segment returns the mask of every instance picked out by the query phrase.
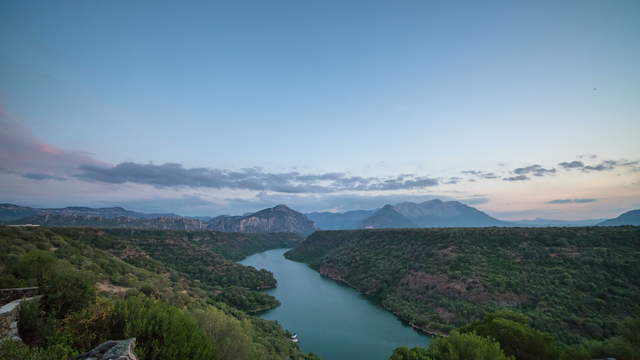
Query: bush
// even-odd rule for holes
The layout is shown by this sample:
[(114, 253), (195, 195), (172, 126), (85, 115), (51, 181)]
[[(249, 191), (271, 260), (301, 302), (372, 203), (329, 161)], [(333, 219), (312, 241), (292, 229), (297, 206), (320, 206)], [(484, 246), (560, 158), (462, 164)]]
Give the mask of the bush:
[(78, 271), (66, 266), (60, 264), (53, 269), (52, 273), (41, 287), (41, 291), (43, 295), (43, 305), (46, 311), (52, 314), (59, 319), (64, 318), (68, 313), (79, 311), (83, 309), (91, 303), (95, 301), (95, 294), (94, 283), (90, 273)]
[(251, 333), (250, 324), (243, 325), (241, 321), (224, 313), (223, 311), (213, 307), (207, 309), (194, 312), (194, 315), (200, 327), (213, 342), (218, 350), (219, 359), (230, 360), (241, 360), (254, 358), (254, 345), (250, 336)]
[(433, 360), (428, 354), (427, 349), (417, 347), (410, 349), (406, 347), (400, 347), (395, 349), (392, 355), (388, 360)]
[(21, 342), (12, 340), (5, 340), (0, 342), (0, 359), (15, 360), (13, 359), (28, 360), (41, 360), (41, 351), (38, 349), (33, 349), (27, 346)]
[(508, 360), (513, 358), (505, 355), (498, 342), (488, 338), (477, 335), (474, 333), (460, 333), (454, 330), (451, 335), (445, 338), (438, 338), (434, 340), (432, 344), (428, 349), (427, 354), (434, 360)]
[(18, 278), (27, 279), (35, 279), (36, 284), (42, 285), (52, 272), (58, 261), (49, 251), (41, 250), (34, 250), (20, 257), (18, 262), (13, 269)]
[(55, 319), (47, 315), (41, 308), (40, 300), (34, 299), (35, 300), (23, 301), (20, 305), (19, 313), (18, 330), (21, 338), (26, 344), (34, 346), (44, 346), (45, 344), (46, 338), (53, 335), (55, 331)]
[[(0, 359), (7, 360), (67, 360), (77, 355), (78, 353), (66, 343), (53, 343), (45, 347), (30, 347), (21, 342), (12, 340), (0, 341)], [(55, 338), (51, 340), (56, 340)]]
[(103, 298), (98, 298), (98, 300), (81, 311), (71, 314), (63, 320), (63, 329), (71, 334), (73, 338), (73, 344), (78, 348), (87, 351), (110, 339), (113, 325), (113, 311), (114, 307), (112, 302)]
[(177, 308), (143, 296), (138, 296), (119, 301), (115, 305), (113, 313), (113, 338), (137, 338), (136, 353), (140, 358), (147, 360), (181, 360), (185, 359), (200, 360), (217, 359), (215, 348), (212, 340), (208, 338), (192, 316)]
[(410, 349), (403, 347), (395, 349), (389, 360), (513, 360), (513, 358), (506, 356), (498, 343), (494, 340), (471, 333), (461, 333), (454, 331), (447, 337), (436, 338), (428, 349), (418, 347)]
[(529, 327), (527, 318), (520, 314), (508, 311), (500, 311), (487, 315), (483, 320), (475, 322), (460, 329), (461, 333), (467, 333), (474, 332), (479, 335), (497, 340), (501, 347), (507, 355), (511, 355), (520, 360), (554, 360), (558, 358), (558, 348), (554, 338), (550, 335)]

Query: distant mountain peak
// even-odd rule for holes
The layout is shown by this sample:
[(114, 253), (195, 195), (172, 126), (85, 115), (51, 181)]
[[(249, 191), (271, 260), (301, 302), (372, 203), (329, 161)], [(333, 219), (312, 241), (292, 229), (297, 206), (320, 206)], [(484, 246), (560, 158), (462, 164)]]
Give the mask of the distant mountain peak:
[(640, 226), (640, 208), (635, 210), (631, 210), (624, 213), (615, 218), (603, 221), (597, 225), (599, 226), (618, 226), (629, 225)]
[(421, 203), (418, 205), (431, 204), (440, 204), (444, 203), (443, 201), (437, 198), (436, 199), (428, 200)]
[(279, 210), (294, 211), (286, 205), (284, 204), (279, 204), (274, 207), (273, 206), (273, 210)]
[(444, 201), (440, 199), (433, 199), (419, 203), (407, 201), (393, 205), (387, 204), (376, 210), (364, 211), (360, 217), (349, 213), (328, 215), (324, 214), (315, 214), (311, 216), (322, 221), (321, 229), (377, 228), (430, 227), (475, 227), (498, 226), (508, 226), (508, 223), (496, 219), (479, 210), (458, 201)]
[(231, 232), (292, 232), (307, 235), (316, 230), (315, 224), (304, 215), (294, 210), (283, 204), (279, 205), (242, 216), (237, 216), (217, 217), (209, 221), (208, 228), (212, 230)]

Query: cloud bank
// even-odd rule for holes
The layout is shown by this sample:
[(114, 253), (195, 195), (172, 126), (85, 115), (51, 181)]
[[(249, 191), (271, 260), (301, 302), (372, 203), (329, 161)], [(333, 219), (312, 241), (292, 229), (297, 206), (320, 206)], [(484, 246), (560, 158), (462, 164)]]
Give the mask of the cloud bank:
[(389, 178), (350, 176), (344, 173), (304, 174), (297, 172), (290, 172), (280, 173), (268, 172), (258, 167), (242, 169), (237, 171), (211, 168), (185, 168), (181, 164), (167, 163), (159, 165), (124, 162), (111, 167), (88, 165), (80, 166), (80, 173), (75, 177), (85, 181), (97, 181), (118, 184), (127, 183), (146, 184), (161, 188), (168, 187), (190, 187), (243, 189), (257, 191), (271, 191), (283, 193), (330, 193), (342, 191), (372, 191), (409, 190), (435, 186), (439, 184), (439, 180), (434, 178), (405, 174)]

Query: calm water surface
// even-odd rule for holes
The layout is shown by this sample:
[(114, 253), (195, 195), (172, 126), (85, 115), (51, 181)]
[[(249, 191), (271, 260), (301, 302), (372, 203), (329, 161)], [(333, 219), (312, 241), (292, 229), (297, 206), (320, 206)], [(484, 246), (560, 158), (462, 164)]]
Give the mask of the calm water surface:
[(288, 249), (275, 249), (249, 256), (239, 263), (273, 272), (278, 282), (277, 288), (265, 291), (282, 302), (278, 308), (259, 314), (261, 318), (278, 321), (290, 331), (298, 334), (300, 347), (303, 351), (316, 353), (324, 360), (365, 360), (388, 359), (394, 348), (401, 346), (427, 346), (430, 342), (430, 337), (417, 332), (377, 305), (350, 287), (321, 276), (306, 265), (286, 259), (283, 255)]

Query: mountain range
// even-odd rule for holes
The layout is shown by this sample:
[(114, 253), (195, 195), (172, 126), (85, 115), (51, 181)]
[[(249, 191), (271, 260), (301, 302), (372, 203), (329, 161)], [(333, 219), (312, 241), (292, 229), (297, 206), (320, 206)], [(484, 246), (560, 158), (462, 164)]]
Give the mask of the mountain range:
[(307, 236), (317, 229), (328, 230), (340, 230), (378, 228), (419, 228), (442, 227), (551, 227), (640, 225), (640, 210), (632, 210), (614, 219), (596, 219), (571, 221), (547, 219), (524, 220), (512, 222), (497, 219), (477, 209), (457, 201), (444, 201), (436, 199), (420, 203), (404, 202), (394, 205), (388, 204), (379, 209), (347, 211), (343, 213), (325, 212), (315, 212), (304, 214), (291, 209), (284, 204), (239, 216), (224, 215), (212, 218), (207, 216), (194, 217), (182, 216), (171, 213), (142, 213), (118, 207), (99, 208), (79, 207), (53, 208), (33, 208), (10, 204), (0, 204), (0, 223), (9, 224), (30, 224), (52, 226), (156, 229), (167, 230), (208, 230), (226, 232), (264, 233), (277, 232), (290, 232)]
[(7, 224), (29, 224), (54, 226), (156, 229), (167, 230), (207, 230), (229, 232), (263, 233), (272, 232), (287, 232), (307, 235), (316, 230), (314, 223), (300, 213), (289, 208), (285, 205), (281, 205), (242, 216), (220, 216), (212, 219), (181, 216), (174, 214), (149, 214), (136, 212), (117, 207), (103, 208), (71, 207), (56, 209), (45, 209), (26, 207), (10, 204), (0, 204), (0, 221)]
[(477, 209), (456, 201), (444, 201), (436, 199), (420, 203), (406, 202), (393, 205), (388, 204), (379, 209), (362, 211), (352, 211), (344, 213), (311, 213), (306, 215), (317, 224), (320, 229), (342, 230), (364, 228), (415, 228), (438, 227), (477, 227), (500, 226), (514, 226), (507, 222), (496, 219)]

